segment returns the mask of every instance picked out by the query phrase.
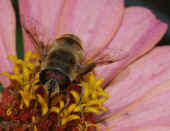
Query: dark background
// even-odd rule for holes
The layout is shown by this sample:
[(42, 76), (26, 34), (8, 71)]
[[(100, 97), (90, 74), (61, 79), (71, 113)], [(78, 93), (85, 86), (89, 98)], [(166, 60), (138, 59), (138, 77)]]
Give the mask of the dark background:
[[(168, 30), (166, 34), (163, 38), (158, 44), (159, 45), (167, 45), (169, 44), (170, 46), (170, 1), (168, 0), (125, 0), (126, 7), (131, 6), (138, 5), (136, 6), (141, 6), (151, 9), (157, 17), (169, 25), (169, 26)], [(16, 35), (17, 50), (18, 56), (19, 58), (23, 58), (23, 47), (22, 43), (23, 43), (22, 39), (22, 35), (20, 25), (19, 17), (18, 12), (18, 8), (17, 6), (18, 0), (11, 0), (16, 11), (17, 23), (17, 37)]]

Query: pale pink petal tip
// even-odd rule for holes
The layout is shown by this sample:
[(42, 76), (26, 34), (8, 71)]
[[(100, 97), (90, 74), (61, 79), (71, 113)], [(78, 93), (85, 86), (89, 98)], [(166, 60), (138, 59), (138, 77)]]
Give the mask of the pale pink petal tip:
[[(10, 0), (1, 0), (0, 3), (0, 53), (0, 61), (1, 59), (0, 66), (0, 73), (3, 72), (7, 72), (12, 71), (12, 64), (10, 62), (6, 57), (9, 55), (16, 55), (15, 40), (15, 32), (16, 28), (15, 24), (16, 24), (15, 20), (15, 16), (14, 11), (12, 7), (11, 2)], [(4, 76), (0, 76), (0, 80), (3, 84), (5, 88), (9, 83), (9, 80), (5, 77)]]
[(112, 79), (113, 79), (113, 77), (130, 63), (153, 48), (160, 40), (163, 36), (167, 30), (167, 24), (164, 23), (157, 19), (151, 12), (151, 11), (145, 8), (139, 7), (130, 7), (126, 9), (124, 16), (123, 21), (118, 32), (117, 33), (115, 37), (112, 41), (109, 46), (105, 47), (105, 48), (98, 57), (102, 56), (102, 55), (107, 53), (112, 56), (118, 58), (124, 57), (125, 58), (119, 61), (112, 64), (100, 67), (97, 68), (96, 71), (99, 77), (102, 77), (106, 79), (105, 83)]
[(58, 35), (65, 33), (72, 33), (76, 35), (81, 39), (83, 43), (83, 47), (86, 53), (88, 58), (90, 58), (97, 54), (105, 45), (107, 45), (109, 41), (113, 38), (121, 22), (122, 17), (124, 10), (124, 1), (122, 0), (66, 0), (65, 3), (64, 9), (61, 17), (59, 29), (59, 33)]

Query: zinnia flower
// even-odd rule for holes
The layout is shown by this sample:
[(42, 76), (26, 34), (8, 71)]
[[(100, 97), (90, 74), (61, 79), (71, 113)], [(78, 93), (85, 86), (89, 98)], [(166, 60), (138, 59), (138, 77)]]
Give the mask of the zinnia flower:
[[(86, 58), (92, 61), (105, 55), (116, 59), (125, 56), (117, 62), (107, 65), (99, 66), (95, 68), (96, 79), (92, 74), (87, 81), (83, 81), (80, 86), (86, 89), (88, 88), (101, 91), (101, 96), (105, 98), (109, 93), (109, 99), (102, 105), (99, 104), (96, 108), (87, 108), (88, 112), (93, 112), (89, 119), (88, 130), (93, 130), (99, 129), (92, 127), (99, 127), (100, 130), (127, 131), (161, 131), (170, 130), (170, 104), (169, 100), (170, 92), (170, 68), (169, 64), (170, 46), (154, 47), (165, 33), (167, 29), (167, 25), (159, 20), (147, 9), (140, 7), (132, 7), (124, 8), (124, 0), (70, 0), (66, 1), (62, 0), (52, 0), (48, 1), (44, 0), (20, 0), (19, 2), (21, 21), (26, 25), (28, 29), (36, 26), (38, 38), (43, 41), (46, 45), (51, 43), (54, 39), (62, 34), (69, 33), (75, 34), (82, 40)], [(7, 111), (3, 108), (6, 101), (11, 104), (16, 96), (10, 97), (9, 94), (11, 90), (15, 92), (15, 88), (20, 84), (22, 79), (29, 81), (29, 74), (32, 66), (29, 59), (38, 58), (27, 50), (34, 50), (30, 38), (23, 29), (25, 51), (26, 53), (24, 61), (16, 59), (15, 46), (15, 15), (9, 0), (0, 0), (0, 14), (1, 19), (0, 24), (0, 46), (1, 56), (0, 72), (14, 72), (12, 75), (5, 73), (6, 76), (15, 82), (10, 81), (3, 76), (0, 77), (4, 87), (9, 87), (4, 91), (0, 114), (10, 116), (5, 120), (15, 119), (15, 122), (21, 124), (18, 118), (24, 121), (31, 115), (32, 126), (35, 130), (39, 130), (37, 124), (37, 120), (34, 113), (27, 110), (27, 114), (21, 110), (25, 107), (30, 107), (31, 102), (37, 99), (41, 106), (42, 110), (41, 115), (43, 116), (47, 114), (48, 110), (45, 100), (40, 94), (45, 92), (40, 92), (35, 98), (33, 90), (38, 91), (39, 87), (30, 88), (29, 84), (24, 85), (24, 89), (19, 91), (21, 102), (14, 104), (19, 106), (20, 111), (19, 113), (22, 117), (16, 116), (14, 109), (11, 107)], [(80, 119), (77, 114), (70, 115), (69, 111), (80, 110), (79, 106), (74, 106), (78, 108), (73, 108), (74, 105), (67, 110), (63, 116), (63, 125), (68, 122), (72, 121), (67, 130), (73, 129), (77, 130), (83, 128), (80, 122), (80, 128), (70, 128), (76, 123), (71, 120)], [(51, 125), (50, 121), (54, 121), (57, 119), (54, 115), (48, 118), (42, 118), (47, 131)], [(74, 89), (71, 93), (75, 102), (80, 98), (79, 94)], [(59, 108), (55, 107), (50, 110), (58, 113), (63, 106), (63, 101), (59, 101)], [(98, 88), (103, 80), (99, 78), (104, 78), (103, 86), (105, 91)], [(32, 21), (24, 23), (29, 18), (36, 20), (38, 24)], [(6, 57), (11, 54), (10, 59), (14, 61), (14, 66)], [(97, 116), (93, 114), (98, 114), (99, 108), (105, 112)], [(22, 74), (19, 73), (18, 69), (22, 69)], [(100, 98), (94, 93), (94, 98)], [(88, 100), (91, 94), (86, 96)], [(63, 129), (60, 126), (58, 130)], [(90, 100), (85, 104), (88, 105)], [(18, 131), (21, 128), (17, 127)]]

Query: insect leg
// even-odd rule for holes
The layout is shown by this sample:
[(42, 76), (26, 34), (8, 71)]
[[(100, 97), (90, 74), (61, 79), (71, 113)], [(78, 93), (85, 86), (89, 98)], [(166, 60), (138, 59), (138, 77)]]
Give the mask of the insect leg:
[(66, 99), (66, 104), (64, 106), (60, 111), (58, 115), (58, 119), (57, 123), (58, 127), (61, 123), (60, 115), (68, 106), (70, 102), (70, 98), (69, 94), (65, 93)]
[(79, 75), (85, 75), (87, 73), (91, 72), (94, 68), (96, 65), (95, 63), (91, 63), (89, 64), (83, 64), (78, 67), (79, 73)]
[(61, 108), (60, 112), (61, 114), (64, 110), (65, 109), (67, 108), (70, 102), (70, 98), (69, 94), (65, 93), (66, 99), (66, 103), (62, 109)]
[(84, 93), (83, 87), (82, 89), (81, 87), (81, 91), (79, 103), (81, 115), (82, 120), (84, 120), (83, 107), (81, 105)]

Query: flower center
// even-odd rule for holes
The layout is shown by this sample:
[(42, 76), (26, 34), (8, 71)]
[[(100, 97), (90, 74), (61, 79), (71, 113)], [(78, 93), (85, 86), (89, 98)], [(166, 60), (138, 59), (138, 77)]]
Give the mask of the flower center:
[(30, 51), (28, 51), (24, 57), (24, 61), (17, 58), (13, 56), (8, 57), (13, 61), (14, 65), (14, 69), (13, 73), (4, 72), (3, 75), (7, 76), (11, 80), (11, 84), (3, 93), (3, 100), (0, 106), (0, 110), (3, 109), (4, 112), (0, 111), (0, 116), (3, 118), (3, 122), (0, 124), (0, 128), (4, 128), (5, 123), (9, 122), (14, 124), (9, 125), (9, 129), (10, 128), (34, 129), (34, 131), (39, 130), (69, 130), (77, 131), (88, 130), (97, 130), (97, 127), (95, 123), (94, 116), (107, 111), (106, 108), (102, 105), (108, 98), (108, 94), (100, 87), (104, 79), (96, 79), (95, 73), (90, 73), (86, 75), (84, 80), (83, 80), (78, 83), (73, 83), (69, 86), (65, 92), (60, 92), (56, 94), (50, 98), (50, 106), (48, 106), (49, 99), (48, 96), (48, 90), (45, 89), (42, 84), (37, 84), (39, 80), (39, 73), (41, 64), (37, 61), (38, 57)]

